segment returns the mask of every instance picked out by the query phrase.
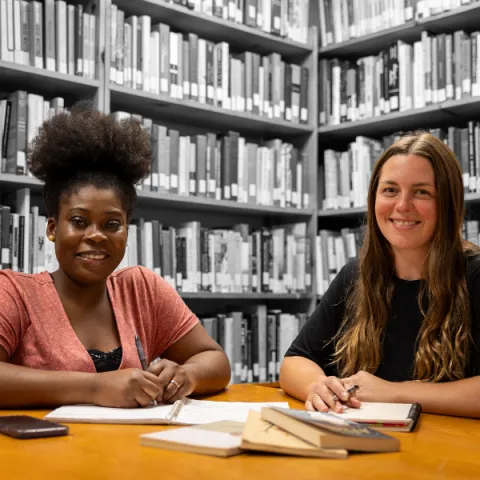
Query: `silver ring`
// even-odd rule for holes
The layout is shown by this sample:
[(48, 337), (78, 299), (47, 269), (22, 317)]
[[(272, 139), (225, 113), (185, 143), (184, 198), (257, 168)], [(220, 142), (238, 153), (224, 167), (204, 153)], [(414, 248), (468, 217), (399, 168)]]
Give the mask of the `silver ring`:
[(181, 388), (180, 387), (180, 385), (173, 379), (168, 383), (171, 383), (175, 385), (176, 385), (177, 389)]

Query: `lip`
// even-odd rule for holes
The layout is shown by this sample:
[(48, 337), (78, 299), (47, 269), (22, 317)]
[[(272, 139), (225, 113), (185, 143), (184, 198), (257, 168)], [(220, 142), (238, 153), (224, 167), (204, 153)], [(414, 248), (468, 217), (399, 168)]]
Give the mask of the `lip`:
[[(417, 220), (401, 219), (388, 218), (389, 221), (395, 229), (404, 231), (412, 229), (419, 225), (421, 222)], [(399, 225), (394, 222), (416, 222), (410, 225)]]
[[(104, 264), (108, 261), (110, 255), (107, 253), (103, 251), (84, 251), (77, 253), (76, 256), (79, 260), (85, 264), (92, 266), (100, 266)], [(106, 258), (99, 259), (87, 258), (81, 255), (101, 255), (105, 257)]]

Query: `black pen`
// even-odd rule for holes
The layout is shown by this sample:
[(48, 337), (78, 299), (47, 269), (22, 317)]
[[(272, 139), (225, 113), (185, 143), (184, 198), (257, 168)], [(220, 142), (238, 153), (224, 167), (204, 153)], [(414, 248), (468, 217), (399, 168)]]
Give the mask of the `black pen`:
[[(355, 385), (346, 390), (349, 395), (350, 395), (356, 392), (357, 389), (358, 391), (359, 386), (357, 385)], [(339, 399), (337, 395), (336, 395), (334, 395), (332, 399), (334, 401), (340, 400)]]
[[(137, 351), (141, 364), (143, 370), (145, 371), (149, 368), (148, 367), (144, 351), (143, 346), (139, 337), (136, 333), (135, 336), (135, 342)], [(156, 406), (158, 402), (154, 399), (153, 401), (152, 399), (152, 406)]]
[(147, 370), (149, 368), (148, 367), (144, 351), (143, 346), (138, 335), (136, 333), (135, 338), (135, 342), (137, 351), (141, 364), (143, 370)]

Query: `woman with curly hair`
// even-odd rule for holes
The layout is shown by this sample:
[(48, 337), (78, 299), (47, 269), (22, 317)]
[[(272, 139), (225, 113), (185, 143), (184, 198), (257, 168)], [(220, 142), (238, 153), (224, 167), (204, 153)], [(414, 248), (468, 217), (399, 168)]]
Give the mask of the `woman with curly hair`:
[[(348, 264), (338, 273), (319, 305), (288, 351), (281, 367), (280, 384), (285, 391), (304, 401), (307, 409), (342, 411), (344, 404), (357, 408), (361, 401), (410, 403), (420, 402), (426, 412), (450, 415), (480, 417), (480, 265), (479, 248), (461, 239), (464, 219), (464, 192), (461, 169), (453, 152), (441, 141), (432, 135), (424, 132), (405, 136), (388, 148), (377, 161), (372, 172), (368, 195), (367, 231), (359, 259)], [(346, 391), (354, 385), (360, 387), (353, 396)]]
[[(59, 115), (44, 123), (31, 147), (29, 162), (31, 173), (44, 182), (44, 199), (48, 213), (47, 236), (54, 244), (60, 269), (52, 273), (26, 274), (5, 270), (0, 273), (0, 407), (17, 407), (84, 403), (115, 407), (147, 406), (154, 400), (168, 404), (187, 395), (218, 391), (226, 386), (230, 377), (229, 362), (221, 347), (210, 337), (174, 289), (158, 275), (140, 266), (116, 270), (125, 253), (129, 224), (136, 201), (136, 184), (149, 174), (151, 162), (150, 140), (138, 121), (130, 120), (116, 121), (100, 112), (82, 110)], [(146, 370), (142, 370), (136, 346), (137, 334), (142, 344), (148, 361), (161, 357)]]

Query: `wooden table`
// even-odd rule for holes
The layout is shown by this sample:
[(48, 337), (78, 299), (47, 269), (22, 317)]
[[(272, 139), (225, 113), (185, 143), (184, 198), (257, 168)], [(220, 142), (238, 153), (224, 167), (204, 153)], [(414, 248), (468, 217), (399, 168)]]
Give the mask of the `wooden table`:
[[(251, 453), (225, 459), (170, 451), (140, 446), (138, 437), (141, 433), (157, 431), (166, 427), (154, 426), (139, 426), (71, 424), (69, 437), (28, 440), (17, 440), (0, 435), (0, 478), (7, 480), (23, 479), (28, 480), (101, 480), (140, 480), (193, 479), (198, 480), (229, 479), (295, 480), (300, 479), (368, 479), (372, 478), (393, 479), (407, 479), (480, 478), (480, 421), (422, 414), (416, 433), (394, 433), (401, 441), (401, 452), (384, 454), (351, 454), (347, 460), (311, 459)], [(211, 400), (250, 401), (288, 401), (292, 408), (301, 408), (302, 404), (286, 396), (281, 390), (261, 386), (237, 385), (220, 394), (213, 396)], [(42, 417), (48, 412), (38, 410), (17, 412)], [(0, 415), (14, 414), (12, 411), (0, 411)]]

